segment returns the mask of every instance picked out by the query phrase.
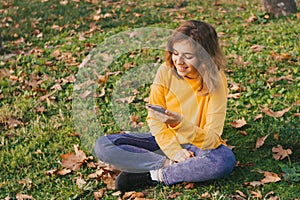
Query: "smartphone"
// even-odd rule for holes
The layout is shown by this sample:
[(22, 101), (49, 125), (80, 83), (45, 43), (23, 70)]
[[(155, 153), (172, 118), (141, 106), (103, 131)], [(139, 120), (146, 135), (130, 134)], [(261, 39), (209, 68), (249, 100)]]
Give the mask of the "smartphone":
[(162, 107), (157, 105), (147, 104), (146, 105), (146, 106), (154, 110), (164, 114), (167, 114), (165, 113), (166, 109)]

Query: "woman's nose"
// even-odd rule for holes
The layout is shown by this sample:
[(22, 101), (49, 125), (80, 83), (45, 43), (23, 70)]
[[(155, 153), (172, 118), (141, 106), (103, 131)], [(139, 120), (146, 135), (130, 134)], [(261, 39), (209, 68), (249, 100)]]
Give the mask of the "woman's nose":
[(177, 60), (177, 64), (183, 64), (184, 62), (184, 60), (182, 56), (178, 56)]

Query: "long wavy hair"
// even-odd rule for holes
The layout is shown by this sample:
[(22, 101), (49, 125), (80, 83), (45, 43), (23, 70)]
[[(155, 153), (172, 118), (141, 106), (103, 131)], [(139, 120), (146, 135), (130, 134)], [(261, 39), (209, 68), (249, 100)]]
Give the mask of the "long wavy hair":
[(221, 70), (224, 70), (226, 63), (225, 57), (223, 54), (219, 45), (218, 38), (217, 34), (214, 28), (209, 24), (205, 22), (194, 20), (190, 20), (182, 23), (174, 32), (168, 39), (167, 43), (167, 47), (165, 53), (165, 61), (167, 65), (175, 69), (174, 64), (172, 60), (173, 47), (174, 43), (186, 40), (190, 41), (196, 51), (196, 55), (198, 59), (198, 66), (194, 66), (198, 71), (200, 75), (202, 83), (201, 91), (205, 94), (213, 93), (219, 86), (221, 79), (218, 72)]

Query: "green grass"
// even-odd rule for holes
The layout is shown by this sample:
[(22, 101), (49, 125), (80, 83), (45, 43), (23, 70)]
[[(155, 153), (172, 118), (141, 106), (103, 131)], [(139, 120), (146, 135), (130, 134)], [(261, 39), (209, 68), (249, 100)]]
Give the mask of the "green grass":
[[(7, 1), (0, 4), (1, 31), (4, 46), (0, 58), (0, 200), (8, 196), (15, 200), (17, 193), (32, 195), (36, 199), (93, 199), (93, 193), (106, 185), (102, 182), (86, 178), (95, 170), (84, 165), (79, 171), (64, 176), (56, 175), (46, 175), (46, 171), (61, 167), (61, 155), (74, 151), (73, 146), (79, 143), (88, 155), (92, 155), (91, 151), (83, 145), (81, 139), (73, 135), (76, 131), (72, 109), (73, 83), (65, 80), (78, 73), (78, 66), (89, 52), (107, 38), (132, 28), (139, 28), (148, 26), (174, 29), (182, 19), (195, 19), (204, 20), (214, 25), (220, 34), (220, 41), (228, 61), (227, 70), (228, 83), (239, 83), (243, 89), (241, 97), (237, 99), (229, 99), (223, 138), (228, 140), (228, 144), (235, 147), (233, 150), (239, 163), (230, 177), (225, 179), (206, 183), (197, 183), (193, 189), (184, 189), (182, 183), (169, 187), (161, 185), (143, 191), (148, 199), (167, 199), (169, 194), (182, 193), (175, 199), (199, 199), (203, 193), (209, 192), (211, 199), (236, 199), (237, 189), (246, 195), (245, 200), (254, 198), (251, 192), (259, 190), (264, 198), (271, 191), (280, 199), (295, 199), (300, 197), (300, 184), (294, 179), (285, 179), (282, 164), (290, 169), (299, 166), (299, 146), (300, 136), (299, 117), (293, 115), (299, 112), (300, 77), (299, 62), (299, 20), (296, 15), (277, 18), (267, 18), (260, 8), (260, 1), (221, 1), (221, 5), (213, 7), (213, 1), (203, 2), (188, 0), (180, 4), (168, 0), (163, 3), (159, 1), (109, 1), (93, 4), (86, 1), (68, 1), (67, 5), (60, 4), (58, 0), (48, 1)], [(111, 72), (121, 71), (118, 75), (110, 76), (107, 82), (102, 84), (96, 93), (101, 94), (101, 88), (105, 87), (105, 95), (97, 98), (97, 117), (102, 133), (110, 133), (137, 128), (130, 126), (128, 117), (122, 118), (124, 123), (115, 123), (111, 102), (114, 97), (125, 97), (132, 93), (116, 93), (117, 84), (127, 72), (122, 65), (126, 63), (135, 63), (131, 70), (144, 63), (159, 63), (163, 56), (161, 51), (151, 50), (138, 50), (121, 55), (108, 67)], [(149, 94), (149, 84), (142, 84), (137, 89), (139, 93), (129, 107), (130, 114), (140, 116), (138, 122), (145, 122), (146, 112), (143, 108), (144, 100)], [(244, 183), (261, 180), (264, 176), (256, 170), (275, 172), (281, 176), (282, 181), (254, 187)], [(289, 159), (277, 161), (272, 158), (272, 148), (279, 144), (294, 151)], [(254, 121), (255, 116), (261, 113), (261, 108), (266, 106), (275, 111), (291, 108), (283, 117), (275, 118), (263, 114), (262, 118)], [(238, 130), (231, 127), (229, 123), (244, 117), (248, 124), (240, 129), (247, 132), (246, 136), (240, 134)], [(270, 134), (261, 148), (255, 149), (256, 139)], [(79, 176), (88, 182), (82, 190), (75, 184)], [(290, 58), (281, 60), (272, 58), (272, 51), (279, 55), (289, 54)], [(275, 82), (266, 82), (270, 78), (291, 76), (292, 80), (283, 79)], [(250, 47), (255, 44), (265, 46), (260, 52), (253, 52)], [(113, 191), (107, 191), (103, 199), (118, 199), (112, 195)], [(98, 20), (93, 19), (101, 9), (102, 18)], [(251, 15), (257, 16), (257, 21), (249, 22)], [(31, 180), (33, 183), (21, 184), (21, 180)], [(58, 83), (62, 90), (52, 88)], [(238, 62), (237, 56), (242, 57), (242, 62)], [(110, 13), (107, 18), (103, 17), (105, 13)], [(80, 39), (80, 35), (84, 35), (84, 40)], [(278, 134), (278, 140), (273, 137)]]

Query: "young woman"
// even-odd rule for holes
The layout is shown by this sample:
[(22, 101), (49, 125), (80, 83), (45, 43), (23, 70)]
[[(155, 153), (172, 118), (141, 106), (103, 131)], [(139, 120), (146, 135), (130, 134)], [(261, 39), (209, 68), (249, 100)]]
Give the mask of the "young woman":
[[(150, 133), (128, 134), (114, 134), (100, 137), (96, 142), (95, 153), (100, 160), (113, 165), (122, 171), (116, 181), (116, 189), (124, 192), (156, 184), (160, 182), (169, 185), (181, 182), (200, 182), (222, 178), (228, 176), (233, 170), (235, 163), (235, 156), (221, 138), (226, 114), (227, 94), (227, 82), (223, 71), (225, 64), (225, 60), (220, 48), (216, 31), (212, 26), (204, 22), (191, 20), (182, 23), (168, 40), (165, 56), (165, 61), (158, 70), (150, 92), (147, 121), (150, 128)], [(150, 105), (161, 106), (166, 110), (159, 111)]]

